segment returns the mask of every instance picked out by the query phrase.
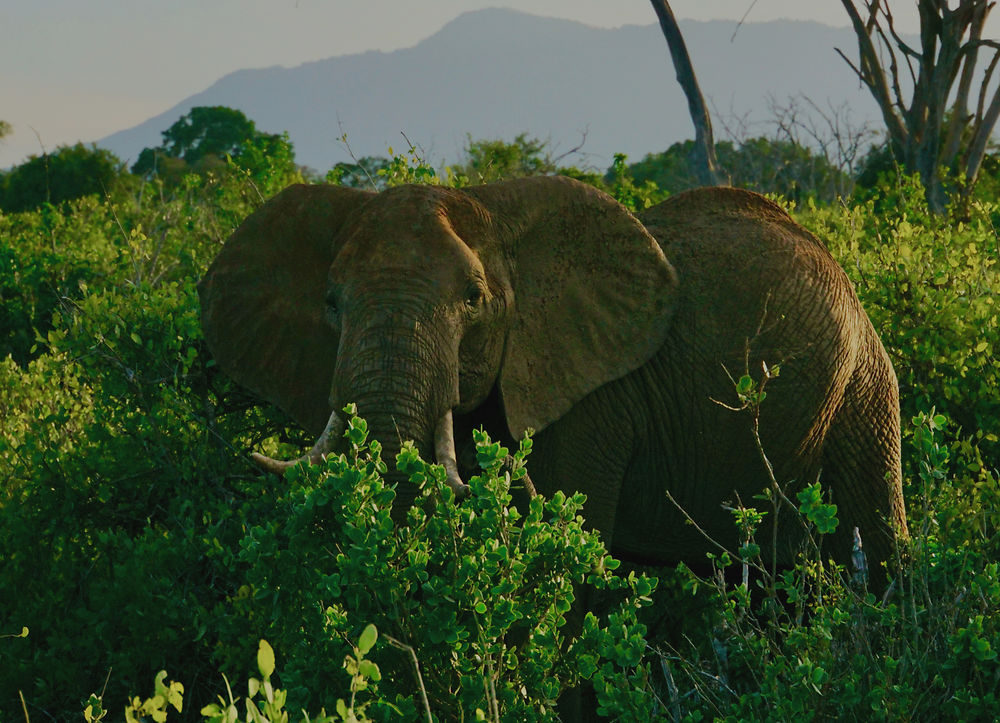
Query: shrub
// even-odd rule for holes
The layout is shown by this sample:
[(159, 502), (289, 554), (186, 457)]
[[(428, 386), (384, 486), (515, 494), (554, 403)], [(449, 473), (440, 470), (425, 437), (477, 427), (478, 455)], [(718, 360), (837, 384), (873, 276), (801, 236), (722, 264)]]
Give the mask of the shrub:
[(0, 216), (3, 252), (9, 263), (1, 271), (7, 349), (14, 354), (0, 362), (0, 632), (29, 627), (32, 635), (5, 646), (0, 684), (0, 718), (21, 715), (18, 691), (23, 691), (30, 709), (63, 719), (87, 689), (110, 673), (107, 696), (119, 701), (160, 667), (185, 668), (192, 689), (206, 696), (216, 684), (214, 653), (228, 621), (225, 600), (240, 587), (230, 571), (233, 553), (262, 488), (230, 443), (242, 450), (253, 435), (270, 436), (281, 426), (266, 413), (254, 412), (215, 372), (202, 350), (195, 283), (217, 246), (251, 205), (239, 176), (215, 179), (195, 179), (174, 196), (160, 197), (150, 185), (139, 194), (101, 203), (92, 198), (31, 213)]
[[(405, 525), (395, 525), (390, 517), (396, 493), (380, 478), (385, 467), (363, 421), (352, 417), (347, 432), (351, 445), (350, 454), (329, 458), (325, 466), (297, 467), (288, 476), (288, 490), (277, 498), (270, 521), (251, 527), (241, 544), (240, 559), (246, 566), (246, 590), (236, 605), (241, 614), (256, 623), (250, 638), (265, 637), (290, 656), (281, 676), (296, 707), (333, 709), (336, 694), (325, 685), (336, 673), (365, 624), (374, 623), (389, 646), (372, 655), (384, 674), (371, 715), (379, 719), (398, 707), (409, 720), (429, 704), (435, 715), (450, 719), (484, 713), (491, 719), (529, 719), (552, 714), (560, 692), (599, 671), (613, 687), (620, 681), (618, 670), (640, 665), (645, 640), (634, 613), (652, 591), (652, 581), (639, 577), (619, 578), (596, 533), (584, 531), (579, 515), (583, 496), (534, 497), (523, 518), (511, 504), (510, 485), (520, 478), (530, 441), (524, 440), (509, 474), (502, 469), (507, 450), (477, 432), (477, 454), (484, 473), (469, 480), (473, 497), (456, 506), (441, 467), (425, 465), (411, 446), (403, 449), (396, 464), (420, 489), (418, 503), (408, 510)], [(620, 590), (623, 597), (606, 628), (588, 613), (579, 642), (568, 629), (568, 617), (581, 585)], [(636, 651), (623, 659), (608, 655), (600, 643), (625, 628)]]
[[(707, 588), (717, 601), (711, 639), (660, 648), (667, 682), (663, 696), (675, 719), (758, 720), (984, 720), (993, 718), (1000, 693), (1000, 664), (997, 660), (1000, 630), (992, 613), (1000, 602), (1000, 569), (996, 562), (996, 534), (987, 544), (945, 535), (938, 521), (955, 506), (959, 491), (945, 481), (951, 476), (942, 431), (947, 419), (936, 413), (915, 416), (910, 450), (921, 471), (914, 496), (924, 502), (911, 515), (913, 543), (890, 592), (881, 600), (855, 587), (835, 569), (810, 556), (809, 549), (796, 567), (771, 579), (765, 568), (746, 586), (727, 587), (719, 578), (702, 579), (689, 575), (688, 589)], [(995, 511), (996, 491), (974, 497)], [(763, 595), (763, 603), (752, 603), (754, 587)], [(722, 568), (730, 561), (717, 557)], [(773, 585), (777, 598), (766, 592)]]
[[(768, 509), (739, 508), (742, 547), (713, 561), (746, 585), (662, 570), (653, 606), (645, 606), (654, 584), (642, 575), (622, 575), (578, 517), (580, 497), (565, 494), (515, 510), (509, 502), (527, 447), (511, 471), (499, 465), (507, 451), (480, 437), (481, 474), (471, 482), (477, 495), (456, 506), (436, 469), (406, 450), (399, 461), (423, 492), (402, 526), (392, 521), (395, 490), (382, 480), (378, 445), (354, 419), (349, 453), (278, 480), (252, 471), (241, 450), (309, 442), (284, 416), (236, 389), (216, 371), (202, 349), (195, 282), (235, 224), (291, 177), (282, 170), (226, 164), (208, 174), (114, 190), (110, 199), (89, 198), (0, 217), (0, 341), (7, 356), (0, 366), (0, 634), (30, 628), (28, 637), (0, 637), (0, 719), (22, 718), (19, 690), (33, 719), (75, 720), (88, 703), (93, 720), (130, 702), (135, 718), (163, 713), (191, 720), (221, 695), (220, 716), (233, 702), (219, 669), (234, 681), (248, 679), (262, 637), (275, 644), (281, 666), (263, 668), (250, 698), (274, 707), (280, 685), (283, 713), (304, 706), (344, 718), (338, 702), (373, 720), (425, 712), (421, 688), (437, 716), (551, 717), (555, 695), (586, 678), (602, 711), (624, 719), (972, 719), (992, 717), (999, 691), (1000, 515), (995, 297), (997, 206), (981, 201), (961, 223), (927, 215), (919, 189), (902, 183), (885, 206), (866, 199), (837, 208), (805, 204), (794, 214), (826, 241), (847, 270), (893, 359), (903, 392), (907, 504), (913, 541), (885, 601), (865, 594), (811, 548), (794, 569), (772, 571), (755, 559), (754, 529)], [(387, 185), (437, 177), (412, 151), (387, 162), (378, 178)], [(835, 522), (835, 511), (818, 488), (793, 503), (819, 536)], [(638, 208), (660, 197), (655, 185), (635, 182), (621, 158), (611, 191)], [(184, 683), (184, 710), (171, 705), (181, 691), (156, 673), (164, 668)], [(127, 698), (155, 679), (152, 699)], [(574, 615), (579, 600), (602, 613)], [(108, 680), (103, 696), (84, 699)]]
[(0, 208), (7, 212), (18, 212), (36, 209), (45, 204), (58, 204), (64, 201), (92, 195), (104, 196), (114, 189), (123, 172), (121, 161), (109, 151), (92, 146), (88, 148), (81, 143), (71, 146), (62, 146), (51, 153), (35, 156), (0, 177)]

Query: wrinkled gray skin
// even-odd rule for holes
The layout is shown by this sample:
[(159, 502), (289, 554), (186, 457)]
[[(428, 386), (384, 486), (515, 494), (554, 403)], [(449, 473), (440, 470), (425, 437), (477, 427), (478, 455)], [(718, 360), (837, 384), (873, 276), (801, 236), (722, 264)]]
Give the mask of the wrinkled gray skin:
[[(414, 439), (424, 456), (445, 463), (454, 488), (462, 490), (455, 450), (468, 446), (471, 429), (481, 424), (509, 444), (529, 427), (537, 430), (529, 470), (539, 493), (578, 489), (588, 496), (584, 514), (618, 557), (646, 563), (700, 562), (711, 548), (702, 531), (734, 550), (738, 545), (727, 503), (754, 504), (768, 480), (752, 431), (752, 412), (740, 410), (732, 379), (780, 364), (780, 376), (769, 381), (760, 415), (760, 441), (789, 495), (818, 476), (839, 508), (840, 525), (829, 552), (847, 564), (853, 527), (859, 527), (872, 568), (889, 558), (896, 538), (906, 533), (900, 476), (898, 391), (891, 364), (848, 279), (821, 243), (760, 195), (734, 189), (704, 189), (683, 194), (634, 216), (600, 191), (568, 179), (547, 177), (458, 190), (408, 185), (377, 194), (331, 186), (291, 186), (254, 213), (230, 238), (200, 285), (206, 341), (222, 367), (241, 383), (277, 404), (320, 438), (311, 457), (336, 449), (343, 425), (331, 412), (353, 401), (392, 461), (402, 439)], [(783, 516), (776, 550), (779, 563), (789, 564), (801, 539), (800, 524)], [(703, 531), (689, 525), (666, 495), (667, 490)], [(762, 540), (768, 556), (769, 526)]]

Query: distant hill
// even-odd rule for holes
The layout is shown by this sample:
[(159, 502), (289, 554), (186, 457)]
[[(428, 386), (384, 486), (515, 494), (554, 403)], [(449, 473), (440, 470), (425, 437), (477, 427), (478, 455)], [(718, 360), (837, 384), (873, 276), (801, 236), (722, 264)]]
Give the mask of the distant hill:
[[(574, 22), (495, 9), (466, 13), (412, 48), (333, 57), (292, 68), (276, 67), (236, 71), (150, 120), (97, 141), (131, 163), (143, 147), (160, 144), (160, 133), (195, 105), (224, 105), (241, 109), (265, 132), (289, 131), (299, 162), (321, 171), (350, 158), (339, 138), (344, 131), (355, 155), (387, 155), (387, 147), (406, 148), (401, 131), (435, 163), (458, 161), (467, 137), (511, 139), (522, 131), (550, 141), (558, 153), (576, 146), (586, 130), (585, 157), (576, 164), (606, 168), (615, 152), (625, 152), (634, 160), (694, 135), (685, 99), (677, 81), (659, 25), (599, 29)], [(681, 26), (705, 95), (718, 112), (752, 122), (768, 119), (767, 96), (783, 101), (803, 92), (821, 107), (850, 103), (855, 123), (878, 118), (875, 106), (834, 47), (851, 54), (856, 47), (852, 31), (799, 20), (743, 24), (734, 37), (734, 21), (682, 21)], [(726, 137), (716, 120), (718, 138)], [(757, 134), (771, 130), (760, 125)]]

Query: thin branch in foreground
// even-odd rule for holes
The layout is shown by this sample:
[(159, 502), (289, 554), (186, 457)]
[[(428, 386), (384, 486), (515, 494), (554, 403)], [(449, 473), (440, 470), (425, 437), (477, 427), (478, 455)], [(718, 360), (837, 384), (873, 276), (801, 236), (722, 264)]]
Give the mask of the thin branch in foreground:
[(419, 662), (413, 647), (407, 644), (403, 643), (388, 635), (384, 634), (381, 636), (391, 645), (396, 648), (409, 653), (413, 663), (417, 678), (427, 723), (433, 723), (433, 717), (424, 683), (420, 669)]

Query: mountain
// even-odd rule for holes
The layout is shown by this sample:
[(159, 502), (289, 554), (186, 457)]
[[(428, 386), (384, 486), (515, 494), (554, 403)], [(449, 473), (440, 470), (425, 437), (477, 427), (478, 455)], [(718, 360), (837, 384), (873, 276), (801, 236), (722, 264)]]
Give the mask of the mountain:
[[(557, 154), (577, 146), (585, 132), (584, 158), (573, 162), (604, 169), (617, 151), (636, 159), (694, 135), (685, 98), (675, 78), (667, 47), (658, 25), (601, 29), (566, 20), (541, 17), (494, 8), (464, 14), (411, 49), (338, 56), (292, 68), (278, 67), (236, 71), (150, 120), (97, 141), (131, 163), (143, 147), (159, 145), (162, 132), (195, 105), (225, 105), (240, 109), (265, 132), (289, 131), (299, 162), (322, 171), (351, 158), (340, 138), (344, 132), (354, 156), (387, 155), (387, 147), (406, 149), (403, 132), (433, 163), (458, 161), (468, 136), (510, 140), (522, 131), (549, 141)], [(757, 135), (770, 132), (768, 98), (783, 102), (802, 93), (821, 108), (848, 104), (854, 125), (877, 119), (877, 108), (834, 47), (853, 54), (856, 42), (850, 29), (799, 21), (736, 24), (730, 21), (680, 22), (704, 94), (713, 108), (717, 139), (724, 139), (723, 118)]]

